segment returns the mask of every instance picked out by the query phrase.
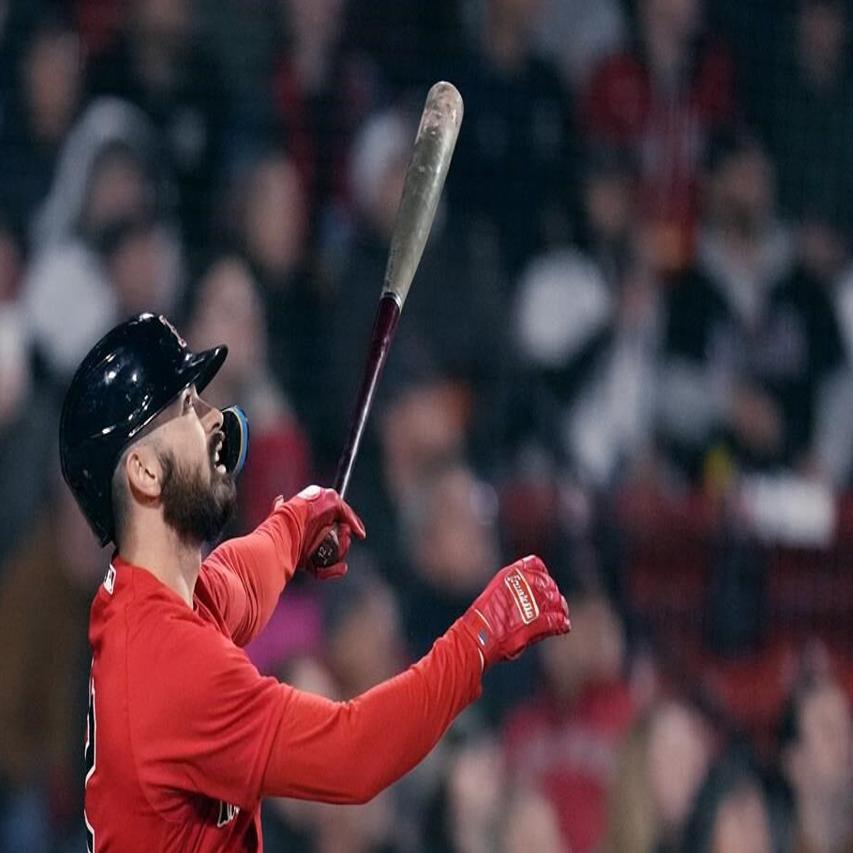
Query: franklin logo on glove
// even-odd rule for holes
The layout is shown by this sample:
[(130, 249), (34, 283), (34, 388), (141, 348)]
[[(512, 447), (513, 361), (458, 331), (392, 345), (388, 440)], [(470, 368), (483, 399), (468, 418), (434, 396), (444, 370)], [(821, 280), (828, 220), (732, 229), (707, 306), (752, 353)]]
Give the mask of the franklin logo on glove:
[(521, 573), (515, 573), (509, 575), (504, 579), (512, 594), (519, 611), (524, 624), (530, 624), (539, 614), (539, 609), (527, 582)]

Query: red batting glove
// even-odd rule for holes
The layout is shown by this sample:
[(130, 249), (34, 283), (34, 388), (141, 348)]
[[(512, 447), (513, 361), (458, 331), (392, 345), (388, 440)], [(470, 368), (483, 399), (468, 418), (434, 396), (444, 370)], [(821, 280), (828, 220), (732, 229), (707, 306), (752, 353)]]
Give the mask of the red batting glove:
[[(305, 488), (288, 502), (300, 519), (302, 527), (301, 548), (296, 567), (312, 574), (320, 580), (342, 577), (349, 568), (344, 561), (350, 546), (352, 532), (360, 539), (364, 539), (366, 534), (362, 521), (354, 511), (339, 495), (334, 489), (313, 485)], [(325, 568), (313, 566), (310, 558), (333, 528), (337, 529), (339, 562)]]
[(525, 648), (549, 636), (568, 633), (571, 628), (567, 603), (539, 557), (528, 556), (500, 570), (465, 614), (458, 621), (476, 643), (480, 652), (484, 670), (494, 663), (518, 657)]

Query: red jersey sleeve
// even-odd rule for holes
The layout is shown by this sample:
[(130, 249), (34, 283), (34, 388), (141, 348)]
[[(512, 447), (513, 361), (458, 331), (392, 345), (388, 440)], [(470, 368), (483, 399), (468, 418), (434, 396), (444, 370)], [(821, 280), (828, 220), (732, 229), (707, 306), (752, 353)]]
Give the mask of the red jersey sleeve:
[(261, 677), (245, 655), (213, 626), (201, 622), (189, 610), (187, 616), (172, 616), (170, 629), (131, 646), (127, 655), (130, 740), (142, 788), (153, 807), (168, 819), (171, 811), (185, 807), (187, 793), (199, 794), (251, 810), (258, 802), (264, 770), (286, 704), (287, 692), (275, 679)]
[(264, 522), (248, 535), (223, 542), (209, 556), (202, 567), (203, 585), (213, 599), (216, 610), (223, 616), (229, 633), (235, 644), (242, 647), (249, 643), (266, 625), (285, 586), (293, 576), (301, 548), (302, 526), (298, 517), (285, 502), (280, 502)]
[(481, 665), (479, 652), (465, 633), (452, 628), (433, 645), (432, 651), (402, 674), (379, 685), (354, 700), (340, 704), (287, 687), (285, 706), (262, 782), (262, 794), (341, 803), (364, 803), (413, 768), (433, 747), (459, 712), (481, 694)]

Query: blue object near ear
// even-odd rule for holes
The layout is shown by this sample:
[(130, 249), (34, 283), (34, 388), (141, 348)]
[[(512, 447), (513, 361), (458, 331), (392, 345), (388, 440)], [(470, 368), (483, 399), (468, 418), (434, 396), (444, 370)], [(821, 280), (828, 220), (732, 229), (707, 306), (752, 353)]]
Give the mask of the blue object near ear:
[(242, 409), (236, 405), (222, 410), (223, 418), (222, 429), (225, 437), (220, 457), (227, 471), (236, 478), (244, 466), (247, 456), (249, 440), (249, 429), (247, 417)]

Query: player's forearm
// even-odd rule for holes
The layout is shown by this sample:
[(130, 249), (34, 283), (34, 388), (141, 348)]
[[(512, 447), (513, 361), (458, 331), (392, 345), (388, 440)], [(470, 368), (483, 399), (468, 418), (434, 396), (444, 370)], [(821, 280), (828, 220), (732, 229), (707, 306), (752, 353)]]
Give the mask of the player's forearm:
[(242, 608), (235, 608), (235, 617), (239, 616), (232, 631), (235, 643), (245, 645), (266, 625), (285, 586), (293, 577), (302, 545), (303, 530), (299, 519), (288, 505), (282, 502), (261, 525), (248, 535), (226, 541), (215, 550), (211, 561), (222, 563), (239, 578), (244, 595)]
[(289, 698), (264, 777), (262, 794), (343, 803), (366, 802), (409, 771), (430, 752), (457, 714), (480, 694), (481, 660), (474, 642), (455, 626), (437, 641), (430, 653), (402, 674), (375, 687), (351, 702), (337, 703), (294, 690)]

